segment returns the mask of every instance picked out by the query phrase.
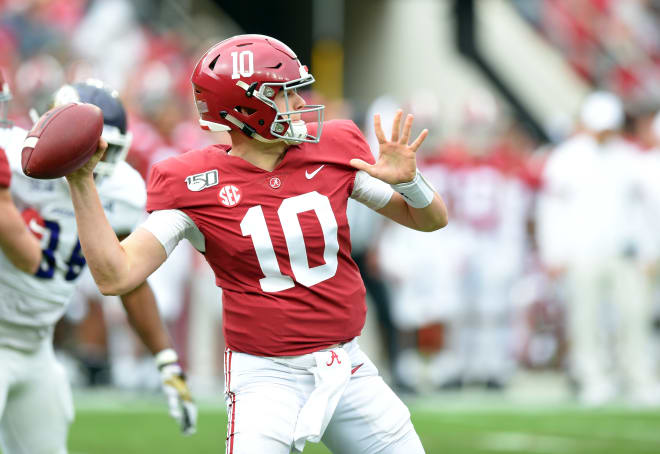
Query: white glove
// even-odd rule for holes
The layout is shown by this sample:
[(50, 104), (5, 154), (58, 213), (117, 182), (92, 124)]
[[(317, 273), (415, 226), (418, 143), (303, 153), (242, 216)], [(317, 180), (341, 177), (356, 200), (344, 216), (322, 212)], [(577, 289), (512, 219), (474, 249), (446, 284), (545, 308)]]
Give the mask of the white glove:
[(180, 424), (181, 432), (185, 435), (191, 435), (196, 432), (197, 408), (192, 399), (191, 393), (185, 380), (185, 376), (178, 362), (178, 357), (176, 353), (173, 349), (166, 349), (159, 352), (155, 357), (156, 363), (160, 372), (163, 390), (168, 400), (169, 414)]

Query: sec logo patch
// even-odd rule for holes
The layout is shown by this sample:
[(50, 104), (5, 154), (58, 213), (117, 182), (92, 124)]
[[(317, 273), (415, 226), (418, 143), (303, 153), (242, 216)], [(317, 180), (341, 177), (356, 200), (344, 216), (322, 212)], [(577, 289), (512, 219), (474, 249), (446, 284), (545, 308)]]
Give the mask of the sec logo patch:
[(239, 188), (233, 185), (224, 185), (218, 193), (218, 199), (222, 205), (229, 207), (236, 206), (240, 202), (241, 196), (241, 192)]

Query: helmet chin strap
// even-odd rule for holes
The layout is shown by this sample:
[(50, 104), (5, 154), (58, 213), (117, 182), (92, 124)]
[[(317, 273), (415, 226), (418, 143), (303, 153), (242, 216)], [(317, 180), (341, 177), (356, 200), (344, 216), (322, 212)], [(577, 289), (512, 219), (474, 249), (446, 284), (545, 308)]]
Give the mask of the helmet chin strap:
[(305, 122), (301, 120), (291, 121), (290, 126), (285, 135), (284, 141), (288, 144), (291, 145), (297, 144), (307, 137), (307, 126)]
[(231, 130), (231, 128), (230, 127), (219, 123), (213, 122), (206, 120), (204, 120), (200, 118), (199, 123), (202, 129), (207, 130), (214, 132), (223, 132)]
[[(237, 129), (242, 131), (250, 137), (265, 143), (273, 143), (283, 141), (290, 145), (299, 144), (301, 140), (307, 136), (307, 129), (306, 124), (302, 121), (291, 122), (291, 126), (287, 132), (287, 137), (272, 139), (268, 139), (259, 134), (240, 120), (228, 113), (224, 117), (225, 119), (235, 125)], [(199, 124), (203, 129), (215, 132), (231, 131), (231, 128), (225, 125), (207, 120), (199, 119)]]

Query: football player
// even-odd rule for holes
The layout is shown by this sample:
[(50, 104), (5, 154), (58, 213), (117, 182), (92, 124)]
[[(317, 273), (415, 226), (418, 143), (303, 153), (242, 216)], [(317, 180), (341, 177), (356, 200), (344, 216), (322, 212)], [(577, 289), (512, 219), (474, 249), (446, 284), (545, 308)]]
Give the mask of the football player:
[[(11, 178), (11, 173), (4, 149), (0, 146), (0, 214), (0, 252), (6, 256), (13, 266), (22, 271), (32, 273), (36, 271), (41, 259), (41, 248), (37, 239), (27, 229), (19, 212), (13, 202), (9, 189)], [(12, 134), (13, 129), (7, 117), (8, 107), (11, 96), (9, 85), (5, 79), (1, 68), (0, 70), (0, 143), (4, 142), (6, 137)]]
[[(191, 77), (202, 128), (230, 132), (232, 146), (215, 145), (161, 161), (152, 168), (147, 199), (148, 219), (123, 242), (118, 241), (105, 217), (94, 183), (93, 169), (104, 147), (83, 168), (67, 176), (76, 213), (81, 243), (98, 287), (106, 294), (121, 294), (137, 285), (162, 264), (179, 240), (186, 238), (203, 254), (214, 271), (217, 285), (222, 288), (223, 328), (227, 347), (225, 357), (225, 395), (229, 419), (226, 444), (227, 453), (285, 453), (302, 451), (306, 441), (323, 442), (334, 453), (420, 453), (424, 450), (411, 422), (408, 409), (379, 376), (376, 368), (355, 341), (365, 323), (365, 287), (350, 254), (349, 228), (346, 217), (347, 198), (352, 197), (391, 219), (417, 230), (434, 231), (448, 224), (444, 202), (416, 170), (415, 152), (429, 132), (425, 130), (409, 145), (412, 118), (408, 115), (401, 129), (402, 111), (396, 113), (391, 140), (384, 136), (378, 115), (373, 118), (381, 152), (376, 162), (358, 127), (350, 121), (323, 121), (323, 105), (307, 105), (298, 92), (315, 81), (288, 46), (264, 35), (239, 35), (216, 44), (200, 59)], [(318, 120), (308, 124), (301, 119), (303, 113)]]
[[(2, 135), (9, 140), (0, 145), (5, 148), (12, 173), (11, 193), (18, 208), (36, 210), (31, 226), (41, 236), (43, 260), (34, 274), (24, 273), (15, 268), (5, 255), (0, 254), (0, 363), (4, 364), (0, 369), (0, 447), (5, 454), (21, 453), (66, 452), (67, 432), (73, 417), (73, 407), (70, 388), (64, 370), (54, 357), (52, 339), (54, 326), (66, 309), (85, 263), (78, 238), (73, 208), (64, 179), (38, 180), (24, 176), (21, 165), (21, 150), (27, 131), (13, 127), (11, 135)], [(143, 214), (145, 199), (145, 185), (138, 173), (122, 160), (129, 140), (126, 129), (126, 114), (116, 92), (107, 88), (99, 80), (62, 86), (55, 94), (53, 105), (75, 101), (92, 103), (100, 107), (104, 115), (103, 137), (109, 144), (109, 157), (94, 171), (104, 209), (113, 235), (125, 236), (132, 230)], [(151, 288), (141, 280), (123, 291), (121, 298), (132, 325), (148, 348), (155, 353), (172, 415), (179, 420), (183, 433), (191, 433), (195, 431), (196, 411), (176, 356), (161, 321)]]

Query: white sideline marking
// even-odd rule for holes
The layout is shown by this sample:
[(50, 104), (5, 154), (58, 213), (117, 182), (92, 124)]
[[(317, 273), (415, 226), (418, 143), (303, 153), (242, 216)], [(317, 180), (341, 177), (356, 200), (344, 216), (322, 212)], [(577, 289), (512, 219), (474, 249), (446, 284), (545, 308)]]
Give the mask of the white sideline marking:
[(497, 433), (491, 433), (483, 436), (479, 444), (484, 448), (491, 450), (510, 452), (529, 452), (548, 453), (571, 452), (576, 452), (579, 445), (575, 440), (570, 438), (514, 432), (499, 432)]

